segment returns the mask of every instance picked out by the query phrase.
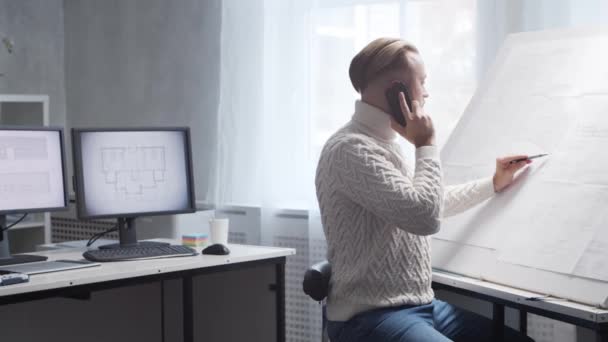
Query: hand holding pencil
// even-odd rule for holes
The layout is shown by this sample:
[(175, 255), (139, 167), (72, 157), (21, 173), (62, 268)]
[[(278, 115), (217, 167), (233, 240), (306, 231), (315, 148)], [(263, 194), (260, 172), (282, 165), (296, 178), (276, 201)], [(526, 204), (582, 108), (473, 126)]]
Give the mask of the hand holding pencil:
[(515, 173), (520, 170), (528, 164), (532, 163), (532, 160), (540, 157), (547, 156), (547, 154), (532, 155), (534, 156), (522, 155), (517, 155), (504, 157), (496, 159), (496, 171), (493, 180), (494, 188), (495, 192), (500, 192), (513, 182)]

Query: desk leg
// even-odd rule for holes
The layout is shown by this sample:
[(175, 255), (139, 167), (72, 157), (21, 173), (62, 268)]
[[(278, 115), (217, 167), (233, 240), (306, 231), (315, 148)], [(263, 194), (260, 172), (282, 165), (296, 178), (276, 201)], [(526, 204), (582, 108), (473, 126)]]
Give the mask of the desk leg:
[(505, 310), (504, 305), (495, 303), (493, 303), (493, 329), (495, 341), (503, 341), (504, 335)]
[(165, 337), (166, 333), (165, 328), (165, 295), (164, 280), (160, 280), (160, 304), (161, 308), (160, 313), (161, 317), (161, 342), (165, 342)]
[(285, 259), (283, 262), (276, 264), (276, 280), (277, 284), (276, 293), (276, 301), (277, 305), (276, 309), (277, 315), (277, 342), (285, 342), (286, 338), (285, 315)]
[(520, 309), (519, 312), (519, 325), (520, 331), (523, 335), (527, 335), (527, 312), (525, 311)]
[(185, 275), (182, 280), (183, 315), (183, 330), (184, 342), (194, 342), (194, 337), (193, 310), (193, 279), (191, 275)]

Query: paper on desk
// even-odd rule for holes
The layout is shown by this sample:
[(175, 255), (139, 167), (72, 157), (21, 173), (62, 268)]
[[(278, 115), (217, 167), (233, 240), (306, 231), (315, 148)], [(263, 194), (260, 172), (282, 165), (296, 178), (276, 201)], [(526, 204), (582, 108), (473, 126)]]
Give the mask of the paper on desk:
[(561, 143), (551, 157), (552, 162), (543, 172), (541, 179), (547, 181), (566, 182), (583, 184), (608, 185), (608, 160), (605, 148), (608, 144), (608, 93), (607, 95), (587, 96), (579, 99), (575, 111), (576, 117)]
[[(580, 65), (581, 52), (579, 41), (575, 40), (561, 40), (557, 45), (554, 40), (549, 39), (545, 41), (522, 42), (510, 48), (507, 59), (501, 69), (496, 75), (494, 81), (490, 83), (489, 93), (518, 97), (524, 89), (527, 94), (536, 94), (560, 96), (574, 96), (580, 94), (581, 86), (583, 80), (579, 78), (580, 73), (574, 72)], [(570, 72), (555, 72), (558, 70), (567, 70)]]
[[(521, 200), (512, 206), (511, 221), (511, 233), (507, 236), (498, 256), (499, 261), (567, 274), (571, 274), (586, 248), (590, 245), (596, 231), (605, 225), (596, 213), (606, 210), (606, 202), (608, 194), (605, 190), (590, 186), (566, 183), (535, 182), (530, 184), (522, 192)], [(543, 194), (543, 196), (530, 197), (526, 194)]]
[[(521, 201), (522, 193), (535, 178), (537, 174), (547, 160), (539, 159), (528, 165), (524, 171), (516, 175), (516, 179), (512, 185), (502, 193), (497, 194), (487, 201), (457, 215), (443, 219), (441, 230), (436, 234), (437, 238), (490, 249), (499, 249), (503, 242), (505, 234), (511, 233), (513, 219), (519, 217), (517, 210), (514, 206), (517, 202)], [(480, 178), (482, 174), (486, 177), (492, 174), (495, 166), (490, 167), (491, 171), (485, 167), (460, 167), (448, 164), (446, 175), (449, 184), (457, 184)]]
[(551, 98), (539, 96), (525, 96), (512, 101), (504, 98), (500, 99), (486, 99), (480, 102), (475, 110), (480, 114), (457, 127), (442, 152), (444, 165), (458, 165), (470, 167), (485, 165), (494, 166), (495, 158), (515, 154), (525, 154), (530, 155), (542, 153), (552, 154), (561, 143), (569, 129), (574, 123), (576, 119), (575, 114), (576, 102), (567, 98)]
[(599, 213), (608, 211), (608, 142), (606, 138), (608, 114), (608, 81), (608, 30), (576, 30), (514, 35), (507, 39), (485, 81), (481, 84), (463, 116), (442, 150), (443, 171), (447, 185), (491, 175), (494, 158), (504, 153), (531, 154), (542, 152), (551, 154), (548, 158), (535, 159), (533, 165), (543, 164), (519, 187), (513, 187), (489, 201), (461, 215), (444, 219), (439, 235), (454, 243), (446, 247), (442, 240), (434, 250), (435, 255), (448, 254), (445, 250), (466, 250), (468, 255), (481, 256), (477, 248), (470, 248), (469, 244), (491, 247), (494, 251), (489, 261), (496, 264), (496, 269), (490, 271), (484, 263), (436, 263), (448, 270), (461, 270), (486, 276), (493, 274), (506, 284), (524, 288), (529, 286), (527, 274), (534, 274), (536, 269), (565, 276), (540, 277), (534, 280), (539, 287), (553, 288), (559, 295), (578, 300), (605, 303), (605, 282), (576, 280), (567, 286), (547, 283), (557, 279), (567, 281), (574, 276), (606, 279), (608, 241), (597, 232), (607, 228), (608, 218), (601, 219)]
[(589, 94), (606, 93), (606, 81), (608, 78), (608, 65), (606, 62), (608, 59), (608, 38), (604, 36), (594, 36), (582, 40), (578, 50), (581, 58), (580, 66), (582, 70), (579, 75), (586, 75), (584, 82), (581, 82), (580, 88), (582, 94)]
[[(606, 227), (606, 222), (608, 222), (608, 216), (605, 211), (597, 213), (599, 217), (603, 218), (602, 221), (605, 225), (596, 229), (594, 238), (585, 250), (574, 269), (574, 275), (589, 278), (608, 281), (608, 227)], [(608, 203), (604, 202), (605, 209), (608, 205)]]

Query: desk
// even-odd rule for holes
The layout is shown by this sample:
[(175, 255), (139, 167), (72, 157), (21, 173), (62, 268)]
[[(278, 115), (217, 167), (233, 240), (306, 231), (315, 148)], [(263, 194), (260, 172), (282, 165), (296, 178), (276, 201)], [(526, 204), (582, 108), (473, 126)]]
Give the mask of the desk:
[[(201, 256), (109, 263), (105, 263), (98, 267), (36, 275), (32, 276), (29, 283), (0, 287), (0, 305), (25, 302), (53, 297), (65, 297), (84, 298), (93, 291), (116, 288), (126, 286), (168, 280), (181, 279), (183, 288), (182, 292), (183, 328), (184, 341), (194, 341), (193, 302), (193, 277), (198, 275), (239, 270), (265, 265), (273, 265), (275, 269), (275, 281), (271, 288), (276, 294), (277, 324), (276, 341), (285, 341), (285, 264), (287, 256), (295, 254), (295, 249), (238, 245), (229, 245), (232, 254), (225, 256)], [(83, 249), (67, 249), (37, 253), (48, 256), (49, 260), (66, 259), (81, 259)]]
[(591, 329), (596, 333), (597, 341), (608, 342), (608, 310), (563, 300), (532, 301), (527, 298), (543, 296), (536, 293), (496, 284), (477, 279), (471, 278), (437, 270), (433, 270), (433, 289), (444, 290), (488, 301), (493, 303), (493, 314), (494, 326), (497, 336), (502, 336), (502, 329), (504, 329), (504, 310), (505, 306), (520, 310), (520, 331), (526, 334), (527, 324), (527, 313), (531, 313), (564, 322)]

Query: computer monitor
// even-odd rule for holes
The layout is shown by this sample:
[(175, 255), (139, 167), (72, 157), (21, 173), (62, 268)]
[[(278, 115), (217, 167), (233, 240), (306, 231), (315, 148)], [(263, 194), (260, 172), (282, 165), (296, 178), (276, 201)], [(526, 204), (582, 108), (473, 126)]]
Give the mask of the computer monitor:
[(0, 266), (46, 260), (46, 256), (20, 255), (11, 256), (9, 247), (7, 215), (63, 210), (67, 209), (67, 198), (63, 130), (62, 128), (34, 127), (16, 127), (0, 126)]
[(100, 248), (134, 247), (154, 243), (137, 241), (136, 235), (135, 218), (140, 216), (163, 215), (195, 212), (196, 208), (192, 167), (190, 132), (189, 128), (129, 128), (107, 129), (73, 129), (72, 134), (75, 177), (75, 190), (77, 198), (77, 214), (80, 219), (118, 218), (119, 244), (101, 246)]

